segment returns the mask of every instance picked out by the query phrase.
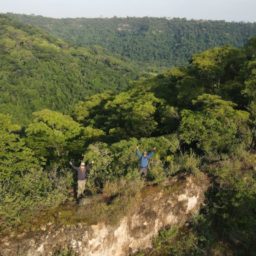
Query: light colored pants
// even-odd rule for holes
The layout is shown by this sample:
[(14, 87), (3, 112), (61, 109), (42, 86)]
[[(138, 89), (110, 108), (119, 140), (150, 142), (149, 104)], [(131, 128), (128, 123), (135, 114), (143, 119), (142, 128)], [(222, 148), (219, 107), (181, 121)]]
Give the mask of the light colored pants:
[(140, 170), (140, 175), (143, 176), (143, 174), (146, 178), (148, 172), (148, 168), (145, 168), (141, 167)]
[(85, 189), (86, 180), (78, 180), (78, 186), (77, 193), (77, 197), (79, 197), (84, 193)]

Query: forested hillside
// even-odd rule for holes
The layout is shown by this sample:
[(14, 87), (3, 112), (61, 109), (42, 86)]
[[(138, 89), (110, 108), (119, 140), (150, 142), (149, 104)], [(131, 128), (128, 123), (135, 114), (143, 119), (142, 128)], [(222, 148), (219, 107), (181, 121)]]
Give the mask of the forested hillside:
[(55, 110), (66, 112), (71, 109), (75, 102), (89, 95), (108, 89), (118, 91), (128, 87), (130, 81), (137, 77), (137, 68), (132, 64), (118, 57), (108, 53), (100, 47), (83, 48), (81, 47), (72, 47), (67, 43), (33, 27), (16, 22), (2, 14), (0, 17), (0, 112), (12, 114), (16, 120), (26, 122), (33, 112), (46, 107)]
[[(185, 227), (174, 227), (162, 231), (154, 243), (154, 247), (151, 252), (141, 252), (137, 255), (240, 255), (255, 255), (256, 221), (255, 217), (256, 205), (256, 157), (255, 153), (256, 77), (256, 38), (253, 38), (242, 49), (229, 46), (215, 48), (194, 55), (186, 66), (174, 68), (153, 78), (139, 81), (130, 89), (119, 93), (105, 92), (93, 95), (75, 105), (70, 116), (52, 110), (46, 109), (36, 112), (24, 130), (7, 116), (0, 114), (0, 232), (7, 232), (12, 227), (30, 228), (31, 219), (38, 219), (41, 213), (73, 198), (70, 192), (74, 183), (73, 175), (69, 165), (70, 158), (77, 164), (81, 159), (94, 162), (86, 184), (88, 195), (103, 195), (110, 200), (94, 205), (95, 212), (84, 220), (77, 218), (75, 222), (96, 220), (111, 213), (111, 218), (119, 218), (132, 207), (138, 191), (146, 184), (160, 185), (171, 177), (182, 177), (192, 173), (199, 182), (202, 172), (209, 177), (211, 184), (205, 204), (199, 216), (194, 217)], [(151, 160), (149, 173), (145, 181), (138, 175), (138, 160), (135, 154), (137, 144), (145, 151), (157, 147), (156, 155)]]
[(140, 18), (135, 18), (131, 17), (125, 18), (100, 18), (90, 19), (86, 18), (68, 19), (57, 19), (47, 18), (40, 16), (14, 15), (8, 14), (19, 20), (26, 23), (38, 26), (43, 28), (52, 34), (79, 46), (98, 45), (102, 46), (110, 51), (140, 62), (145, 66), (148, 64), (155, 66), (164, 66), (183, 65), (191, 58), (193, 54), (207, 49), (213, 47), (226, 45), (241, 46), (252, 36), (256, 35), (256, 23), (240, 23), (220, 21), (192, 20), (180, 19), (148, 18), (150, 17)]

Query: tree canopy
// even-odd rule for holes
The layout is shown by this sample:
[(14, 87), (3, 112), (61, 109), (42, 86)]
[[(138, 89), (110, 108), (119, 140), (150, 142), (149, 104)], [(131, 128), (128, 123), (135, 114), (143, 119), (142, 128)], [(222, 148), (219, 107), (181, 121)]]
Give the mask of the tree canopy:
[[(138, 158), (135, 153), (137, 146), (143, 151), (151, 152), (156, 146), (155, 156), (150, 160), (150, 167), (146, 182), (153, 185), (162, 184), (169, 178), (180, 179), (189, 174), (197, 177), (197, 182), (201, 182), (202, 172), (209, 177), (211, 185), (206, 195), (206, 201), (199, 215), (192, 219), (190, 223), (182, 228), (163, 230), (155, 241), (152, 255), (209, 255), (254, 255), (255, 249), (256, 174), (255, 170), (256, 112), (255, 78), (256, 72), (256, 41), (253, 37), (244, 47), (238, 48), (231, 46), (216, 47), (194, 55), (186, 65), (172, 68), (167, 71), (150, 78), (141, 77), (127, 88), (127, 77), (134, 73), (113, 63), (113, 59), (102, 61), (102, 52), (97, 48), (92, 52), (83, 48), (75, 48), (32, 27), (13, 22), (4, 16), (0, 16), (1, 29), (0, 34), (0, 52), (1, 56), (0, 89), (0, 129), (0, 232), (5, 232), (11, 227), (15, 228), (19, 225), (30, 225), (31, 218), (43, 210), (54, 211), (61, 203), (74, 200), (72, 190), (76, 182), (75, 174), (68, 165), (71, 160), (75, 165), (83, 161), (88, 164), (94, 161), (90, 171), (87, 183), (87, 195), (101, 195), (104, 207), (100, 211), (111, 209), (113, 200), (122, 208), (124, 203), (131, 202), (144, 183), (138, 172)], [(109, 90), (116, 81), (116, 77), (125, 90)], [(87, 77), (93, 86), (91, 94), (83, 77)], [(21, 120), (21, 124), (16, 124), (6, 112)], [(143, 26), (139, 33), (146, 33), (148, 26)], [(100, 76), (90, 76), (89, 70), (94, 71)], [(113, 74), (115, 68), (120, 71)], [(28, 113), (33, 113), (33, 117), (29, 117)], [(167, 189), (172, 189), (175, 193), (175, 186)], [(120, 59), (113, 57), (116, 62)]]
[(96, 18), (56, 19), (39, 16), (20, 15), (10, 14), (8, 15), (25, 23), (40, 27), (54, 35), (68, 41), (73, 44), (81, 46), (88, 46), (99, 45), (105, 48), (110, 52), (124, 56), (134, 61), (140, 62), (144, 66), (151, 65), (168, 67), (176, 65), (184, 65), (194, 54), (213, 47), (226, 45), (241, 46), (251, 37), (256, 35), (256, 23), (233, 22), (202, 20), (190, 20), (175, 18), (171, 19), (146, 17), (140, 18), (133, 17), (121, 18), (116, 17), (110, 18)]
[(136, 79), (138, 72), (137, 68), (132, 64), (119, 57), (112, 54), (108, 54), (105, 50), (99, 47), (90, 48), (74, 47), (63, 41), (52, 36), (47, 33), (33, 27), (16, 22), (4, 15), (0, 15), (0, 24), (1, 28), (0, 37), (0, 53), (1, 57), (0, 64), (0, 111), (4, 113), (10, 113), (19, 121), (25, 124), (31, 117), (32, 112), (45, 108), (65, 112), (69, 112), (76, 102), (83, 99), (86, 96), (108, 89), (116, 91), (129, 87), (131, 79)]

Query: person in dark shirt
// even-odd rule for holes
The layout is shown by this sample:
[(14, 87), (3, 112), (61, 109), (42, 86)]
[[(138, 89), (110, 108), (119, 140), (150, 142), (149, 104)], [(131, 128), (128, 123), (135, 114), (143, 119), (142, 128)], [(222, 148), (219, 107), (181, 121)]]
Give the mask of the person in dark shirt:
[(149, 159), (152, 158), (156, 150), (156, 148), (152, 148), (154, 149), (149, 153), (146, 151), (143, 152), (143, 155), (140, 151), (138, 145), (136, 151), (137, 158), (138, 156), (139, 162), (140, 174), (146, 176), (147, 176), (149, 163)]
[[(70, 164), (72, 168), (76, 171), (77, 171), (77, 198), (80, 198), (83, 194), (85, 190), (86, 178), (87, 180), (88, 173), (91, 167), (91, 165), (89, 164), (86, 165), (85, 162), (82, 161), (79, 167), (74, 166), (72, 162), (70, 160)], [(93, 162), (94, 161), (90, 162), (93, 163)]]

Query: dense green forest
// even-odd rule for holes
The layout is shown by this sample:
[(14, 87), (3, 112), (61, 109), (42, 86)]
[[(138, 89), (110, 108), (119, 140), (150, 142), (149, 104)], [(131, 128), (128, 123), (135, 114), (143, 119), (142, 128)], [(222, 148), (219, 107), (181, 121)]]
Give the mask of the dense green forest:
[[(213, 48), (201, 53), (195, 54), (187, 65), (173, 68), (152, 78), (137, 80), (132, 87), (122, 92), (106, 91), (95, 94), (97, 90), (107, 89), (118, 84), (122, 88), (127, 87), (127, 79), (123, 78), (125, 73), (130, 78), (134, 73), (123, 62), (113, 65), (120, 60), (110, 57), (110, 63), (102, 62), (101, 55), (82, 48), (76, 49), (29, 26), (18, 25), (1, 16), (1, 112), (10, 112), (16, 118), (25, 116), (25, 111), (37, 110), (25, 126), (18, 125), (10, 115), (0, 114), (0, 232), (3, 233), (20, 225), (29, 225), (31, 219), (46, 209), (56, 206), (74, 197), (70, 191), (75, 183), (68, 163), (72, 158), (76, 164), (82, 159), (86, 161), (95, 161), (88, 179), (87, 188), (92, 195), (102, 193), (115, 194), (119, 191), (115, 199), (121, 204), (118, 198), (123, 197), (141, 187), (141, 180), (137, 169), (136, 146), (147, 149), (157, 146), (157, 153), (152, 161), (148, 181), (159, 184), (170, 177), (183, 174), (199, 175), (202, 171), (209, 176), (212, 184), (207, 194), (207, 199), (200, 215), (196, 217), (184, 228), (163, 230), (153, 243), (155, 247), (151, 255), (254, 255), (256, 248), (255, 242), (256, 236), (256, 170), (255, 142), (256, 90), (256, 38), (251, 39), (242, 49), (229, 46)], [(99, 81), (86, 87), (86, 81), (93, 81), (88, 73), (91, 69), (99, 75)], [(65, 114), (66, 106), (78, 100), (69, 115)], [(115, 72), (112, 78), (114, 66), (119, 70), (120, 79)], [(138, 255), (148, 255), (141, 251)], [(39, 109), (43, 106), (49, 109)], [(36, 102), (30, 101), (35, 97)]]
[(19, 121), (26, 123), (31, 117), (32, 112), (45, 108), (49, 108), (67, 113), (77, 101), (82, 99), (86, 96), (108, 89), (119, 91), (129, 86), (131, 80), (135, 80), (138, 75), (138, 68), (130, 62), (128, 62), (120, 57), (108, 53), (100, 47), (95, 46), (90, 48), (74, 47), (59, 39), (57, 39), (47, 33), (28, 25), (24, 25), (9, 18), (4, 15), (0, 15), (0, 93), (0, 112), (6, 113), (10, 113)]
[(78, 46), (86, 46), (99, 45), (113, 53), (122, 55), (140, 63), (144, 66), (148, 65), (169, 67), (175, 65), (184, 65), (191, 58), (193, 54), (213, 47), (226, 45), (241, 46), (251, 37), (256, 35), (256, 23), (242, 23), (219, 21), (196, 20), (155, 18), (146, 17), (142, 18), (129, 17), (125, 18), (97, 18), (91, 19), (87, 18), (65, 19), (56, 19), (39, 16), (20, 15), (8, 14), (12, 17), (26, 23), (41, 27), (52, 34)]

